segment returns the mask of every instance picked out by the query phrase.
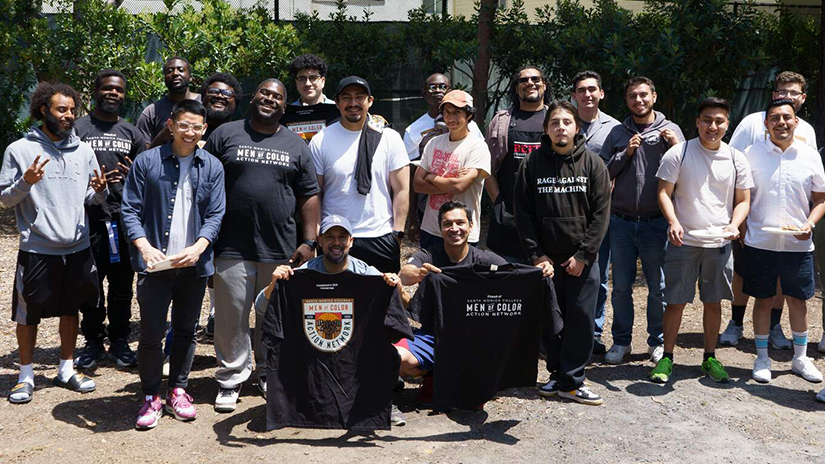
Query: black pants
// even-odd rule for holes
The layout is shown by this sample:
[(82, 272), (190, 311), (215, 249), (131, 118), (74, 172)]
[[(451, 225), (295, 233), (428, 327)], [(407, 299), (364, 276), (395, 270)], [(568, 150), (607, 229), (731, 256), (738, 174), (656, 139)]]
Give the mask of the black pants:
[[(90, 224), (90, 233), (91, 249), (96, 263), (100, 297), (97, 305), (85, 305), (80, 308), (83, 315), (80, 327), (82, 333), (87, 341), (92, 340), (102, 342), (108, 332), (109, 342), (127, 341), (130, 333), (130, 326), (132, 291), (134, 273), (129, 260), (129, 246), (118, 223), (118, 246), (120, 258), (120, 262), (110, 263), (110, 247), (107, 228), (104, 221), (95, 221)], [(104, 293), (103, 280), (108, 278), (108, 300)], [(108, 330), (104, 323), (108, 315), (109, 322)]]
[(579, 277), (574, 277), (567, 274), (564, 268), (557, 265), (553, 279), (564, 326), (560, 334), (553, 337), (548, 330), (544, 332), (543, 340), (547, 352), (546, 365), (552, 379), (557, 380), (561, 391), (572, 391), (583, 385), (585, 378), (585, 368), (589, 362), (593, 347), (594, 339), (593, 327), (595, 306), (599, 285), (599, 273), (598, 262), (594, 261), (592, 265), (586, 266)]
[(145, 395), (159, 395), (161, 386), (163, 358), (162, 344), (166, 331), (167, 312), (171, 301), (175, 307), (172, 313), (172, 327), (173, 335), (170, 358), (169, 388), (186, 388), (196, 346), (195, 334), (208, 277), (197, 277), (195, 266), (149, 274), (139, 274), (137, 282), (137, 298), (140, 308), (140, 338), (138, 350), (138, 364), (142, 390)]
[(383, 236), (372, 238), (354, 238), (354, 243), (350, 250), (349, 254), (366, 262), (366, 263), (375, 267), (380, 271), (385, 273), (389, 272), (396, 273), (400, 271), (400, 243), (391, 232)]

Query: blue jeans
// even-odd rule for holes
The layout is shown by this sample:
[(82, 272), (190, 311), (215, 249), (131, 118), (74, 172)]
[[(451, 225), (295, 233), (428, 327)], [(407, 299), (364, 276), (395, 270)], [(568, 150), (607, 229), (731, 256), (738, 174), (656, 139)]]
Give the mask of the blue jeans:
[(607, 297), (609, 272), (610, 252), (610, 247), (609, 228), (603, 240), (598, 253), (599, 275), (600, 284), (598, 291), (595, 310), (594, 329), (594, 335), (596, 339), (600, 341), (603, 331), (605, 320), (605, 309)]
[(648, 288), (647, 311), (647, 327), (648, 337), (647, 342), (649, 346), (663, 345), (664, 281), (664, 253), (667, 241), (667, 222), (663, 216), (647, 222), (637, 222), (622, 219), (611, 214), (610, 225), (610, 246), (613, 277), (613, 288), (611, 300), (613, 308), (613, 319), (612, 332), (614, 344), (626, 346), (631, 344), (634, 319), (634, 309), (632, 292), (637, 272), (637, 258), (641, 259), (642, 266)]

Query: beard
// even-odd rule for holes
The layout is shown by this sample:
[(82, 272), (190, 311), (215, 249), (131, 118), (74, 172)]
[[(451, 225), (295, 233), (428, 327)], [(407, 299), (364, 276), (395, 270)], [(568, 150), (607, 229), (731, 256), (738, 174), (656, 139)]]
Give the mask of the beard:
[(331, 253), (325, 253), (325, 258), (330, 262), (334, 264), (339, 264), (345, 261), (348, 257), (348, 252), (344, 252), (338, 257), (335, 256)]
[(190, 79), (182, 79), (180, 84), (174, 85), (171, 81), (165, 83), (169, 92), (176, 94), (183, 94), (187, 92), (190, 83)]
[(63, 131), (60, 121), (56, 118), (48, 111), (47, 111), (45, 115), (44, 123), (49, 132), (61, 139), (67, 138), (72, 132), (74, 125), (74, 121), (71, 122), (69, 128)]
[(283, 108), (274, 105), (274, 110), (272, 114), (268, 115), (261, 112), (260, 109), (261, 104), (257, 102), (252, 104), (252, 108), (254, 112), (254, 117), (258, 120), (262, 122), (267, 124), (276, 122), (283, 116), (284, 112)]
[(234, 109), (225, 108), (224, 110), (212, 110), (211, 108), (207, 108), (207, 121), (210, 126), (216, 123), (220, 124), (229, 120), (234, 113)]
[(632, 109), (631, 110), (632, 115), (641, 118), (647, 117), (653, 110), (652, 106), (648, 106), (647, 109), (641, 112), (636, 112), (636, 110)]
[(95, 99), (96, 107), (105, 113), (110, 114), (119, 114), (120, 109), (122, 101), (120, 103), (114, 104), (107, 102), (104, 97), (98, 95)]

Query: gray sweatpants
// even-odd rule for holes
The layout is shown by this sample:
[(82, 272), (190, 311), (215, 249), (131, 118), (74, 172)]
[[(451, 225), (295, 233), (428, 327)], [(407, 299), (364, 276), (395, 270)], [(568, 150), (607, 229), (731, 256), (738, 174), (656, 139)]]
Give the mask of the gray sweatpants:
[(214, 285), (216, 302), (214, 344), (218, 365), (216, 379), (222, 388), (233, 388), (245, 382), (251, 375), (253, 368), (253, 346), (255, 353), (255, 364), (260, 368), (259, 375), (265, 375), (264, 369), (266, 357), (265, 349), (261, 342), (261, 326), (264, 314), (256, 311), (255, 320), (254, 346), (250, 338), (249, 315), (257, 294), (269, 284), (273, 272), (277, 264), (219, 258), (215, 260), (216, 270), (214, 277)]

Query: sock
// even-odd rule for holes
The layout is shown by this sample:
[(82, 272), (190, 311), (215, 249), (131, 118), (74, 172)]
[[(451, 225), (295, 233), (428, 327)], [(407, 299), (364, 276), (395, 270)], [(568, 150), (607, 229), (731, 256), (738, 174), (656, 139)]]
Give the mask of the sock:
[(34, 386), (33, 364), (29, 364), (25, 365), (20, 365), (20, 371), (18, 381), (18, 383), (28, 383)]
[(794, 359), (805, 357), (807, 350), (808, 332), (796, 332), (792, 332), (793, 336)]
[(68, 381), (75, 373), (73, 366), (73, 360), (71, 359), (66, 360), (60, 359), (58, 374), (58, 377), (63, 381)]
[(741, 327), (743, 326), (744, 317), (745, 313), (746, 305), (732, 305), (732, 319), (736, 325), (736, 326)]
[(761, 357), (768, 358), (768, 348), (769, 334), (754, 334), (757, 357)]
[(772, 329), (778, 325), (780, 324), (783, 310), (783, 308), (773, 308), (771, 311), (771, 318), (770, 322), (771, 328)]
[(210, 301), (210, 305), (209, 314), (210, 317), (214, 317), (215, 311), (215, 299), (214, 288), (208, 288), (208, 293)]
[(666, 358), (672, 361), (673, 361), (673, 353), (671, 352), (665, 352), (664, 351), (662, 359)]
[(708, 360), (709, 358), (714, 357), (715, 357), (715, 352), (713, 351), (711, 352), (705, 352), (703, 358), (703, 362)]

